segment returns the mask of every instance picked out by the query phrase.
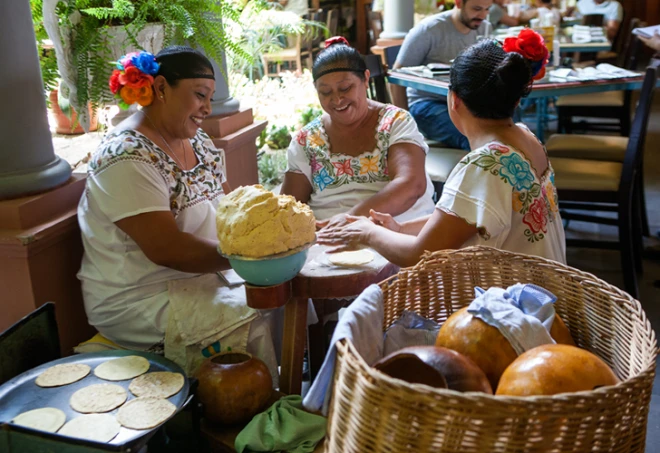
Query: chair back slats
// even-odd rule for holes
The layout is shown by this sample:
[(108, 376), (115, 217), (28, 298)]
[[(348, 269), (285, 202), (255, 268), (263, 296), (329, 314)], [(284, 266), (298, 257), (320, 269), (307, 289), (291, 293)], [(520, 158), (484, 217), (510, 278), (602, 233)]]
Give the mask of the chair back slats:
[(401, 48), (401, 45), (394, 46), (390, 46), (386, 47), (384, 51), (385, 59), (385, 63), (387, 67), (391, 69), (394, 65), (399, 52)]
[(587, 14), (582, 17), (582, 25), (589, 26), (603, 26), (604, 24), (604, 15), (602, 14)]
[(362, 56), (364, 57), (367, 68), (370, 72), (369, 89), (369, 97), (374, 100), (384, 103), (389, 103), (389, 97), (387, 91), (385, 79), (386, 74), (382, 64), (382, 61), (380, 55), (369, 54), (371, 55)]
[(647, 128), (652, 106), (654, 92), (658, 77), (658, 72), (660, 64), (660, 60), (654, 59), (646, 70), (644, 81), (640, 93), (640, 97), (632, 124), (627, 149), (624, 159), (619, 190), (621, 196), (632, 199), (632, 187), (635, 182), (636, 175), (640, 168), (642, 162)]

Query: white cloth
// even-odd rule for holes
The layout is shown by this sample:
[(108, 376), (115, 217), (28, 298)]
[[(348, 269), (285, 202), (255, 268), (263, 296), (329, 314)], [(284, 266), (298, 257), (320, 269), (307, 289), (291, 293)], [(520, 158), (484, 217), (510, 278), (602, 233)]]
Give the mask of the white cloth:
[[(374, 150), (366, 151), (355, 157), (339, 152), (331, 152), (327, 135), (320, 117), (308, 124), (294, 137), (288, 149), (288, 172), (300, 173), (306, 176), (312, 187), (312, 193), (308, 203), (318, 220), (323, 220), (348, 211), (361, 202), (375, 195), (389, 183), (388, 168), (389, 147), (399, 143), (411, 143), (420, 147), (427, 154), (429, 149), (413, 118), (407, 111), (391, 105), (384, 105), (380, 112), (378, 124), (375, 132), (378, 141)], [(427, 191), (407, 211), (395, 217), (399, 221), (411, 220), (433, 212), (433, 186), (429, 177), (425, 175), (427, 182)]]
[(565, 263), (565, 235), (558, 208), (557, 192), (554, 183), (554, 172), (550, 163), (546, 172), (539, 178), (530, 162), (523, 153), (513, 147), (494, 141), (467, 154), (452, 171), (445, 184), (437, 208), (463, 219), (470, 225), (476, 225), (480, 233), (469, 240), (462, 246), (484, 245), (513, 252), (538, 256)]
[(309, 4), (308, 0), (288, 0), (287, 4), (283, 8), (283, 10), (297, 14), (298, 16), (302, 16), (309, 13)]
[(372, 365), (383, 356), (383, 324), (384, 314), (383, 293), (378, 285), (369, 285), (357, 299), (350, 304), (340, 319), (335, 329), (331, 342), (331, 346), (326, 356), (319, 372), (303, 401), (303, 406), (310, 411), (320, 411), (327, 416), (330, 402), (335, 363), (337, 341), (344, 339), (350, 339), (352, 343), (368, 365)]
[(400, 318), (395, 321), (387, 330), (384, 337), (384, 347), (383, 356), (387, 356), (403, 348), (411, 346), (430, 346), (434, 345), (441, 326), (435, 321), (425, 318), (413, 311), (404, 310)]
[(171, 211), (180, 230), (200, 237), (216, 240), (215, 209), (219, 199), (223, 194), (221, 185), (225, 180), (224, 152), (215, 148), (209, 137), (200, 129), (191, 144), (199, 162), (196, 168), (183, 172), (170, 157), (139, 132), (130, 130), (107, 134), (90, 160), (85, 193), (79, 202), (78, 213), (84, 248), (84, 256), (78, 277), (81, 281), (85, 307), (90, 324), (109, 339), (125, 347), (136, 349), (146, 349), (162, 340), (167, 326), (168, 296), (167, 282), (178, 279), (189, 278), (195, 275), (157, 265), (148, 259), (136, 243), (115, 225), (116, 221), (146, 212)]
[[(537, 8), (537, 16), (541, 22), (541, 26), (551, 26), (560, 27), (562, 18), (560, 10), (556, 8), (550, 8), (543, 6)], [(547, 23), (547, 17), (551, 18), (550, 19), (550, 23)]]
[(535, 347), (545, 344), (556, 344), (549, 332), (555, 317), (554, 303), (557, 298), (550, 292), (536, 285), (519, 283), (505, 289), (491, 286), (487, 291), (476, 286), (475, 291), (476, 298), (468, 307), (468, 313), (497, 328), (510, 343), (518, 355)]
[(577, 3), (577, 10), (581, 16), (595, 14), (603, 14), (605, 21), (616, 21), (621, 22), (623, 18), (623, 8), (620, 3), (614, 0), (607, 0), (599, 4), (592, 0), (579, 0)]

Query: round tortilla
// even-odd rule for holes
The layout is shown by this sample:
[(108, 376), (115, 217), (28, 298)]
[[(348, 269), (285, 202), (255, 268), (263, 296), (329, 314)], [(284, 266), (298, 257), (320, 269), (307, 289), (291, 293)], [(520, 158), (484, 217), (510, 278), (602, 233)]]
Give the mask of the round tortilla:
[(63, 435), (90, 440), (101, 442), (108, 442), (114, 438), (119, 432), (121, 427), (114, 416), (107, 414), (90, 414), (80, 416), (71, 420), (62, 427), (58, 433)]
[(185, 380), (183, 375), (179, 373), (169, 372), (153, 372), (145, 374), (134, 379), (129, 386), (131, 393), (138, 397), (146, 397), (167, 398), (179, 392), (183, 387)]
[(70, 406), (78, 412), (85, 413), (101, 413), (110, 411), (122, 405), (127, 400), (127, 391), (122, 387), (115, 384), (95, 384), (80, 389), (71, 395)]
[(24, 412), (15, 417), (12, 421), (14, 424), (39, 430), (54, 433), (58, 431), (66, 421), (66, 416), (64, 412), (59, 409), (50, 407), (45, 407)]
[(47, 369), (38, 376), (35, 381), (36, 385), (43, 387), (55, 387), (70, 384), (83, 378), (90, 373), (91, 369), (88, 365), (75, 363), (63, 364), (56, 365)]
[(127, 356), (105, 362), (95, 368), (94, 373), (96, 376), (102, 379), (112, 381), (117, 381), (129, 379), (136, 377), (148, 371), (150, 365), (148, 360), (140, 356)]
[(175, 413), (177, 407), (166, 399), (149, 397), (140, 397), (130, 401), (120, 408), (117, 414), (117, 419), (120, 424), (127, 428), (139, 430), (149, 429), (157, 426), (162, 423)]
[(353, 266), (358, 266), (370, 263), (374, 259), (374, 255), (371, 251), (364, 249), (361, 250), (351, 251), (329, 254), (328, 259), (331, 263), (340, 266), (352, 267)]

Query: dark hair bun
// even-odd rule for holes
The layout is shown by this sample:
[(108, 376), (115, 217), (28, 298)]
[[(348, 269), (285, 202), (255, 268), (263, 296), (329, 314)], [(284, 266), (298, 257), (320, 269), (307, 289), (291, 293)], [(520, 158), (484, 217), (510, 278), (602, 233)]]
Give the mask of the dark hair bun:
[(507, 54), (499, 65), (494, 69), (496, 74), (498, 89), (503, 89), (513, 96), (522, 97), (528, 95), (531, 86), (530, 81), (531, 76), (530, 63), (523, 56), (517, 53), (512, 52)]
[(499, 42), (492, 40), (483, 40), (469, 47), (459, 54), (452, 64), (450, 75), (450, 81), (453, 93), (460, 98), (471, 113), (477, 117), (489, 119), (500, 119), (511, 118), (521, 98), (528, 94), (531, 87), (532, 74), (530, 62), (518, 53), (505, 52)]

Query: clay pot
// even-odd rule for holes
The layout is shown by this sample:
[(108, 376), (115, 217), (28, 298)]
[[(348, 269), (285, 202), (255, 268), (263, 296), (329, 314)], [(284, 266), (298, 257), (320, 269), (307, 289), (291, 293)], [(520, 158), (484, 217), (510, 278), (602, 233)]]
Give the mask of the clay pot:
[(391, 354), (377, 362), (374, 367), (388, 375), (412, 383), (420, 383), (439, 388), (446, 388), (463, 392), (473, 391), (493, 394), (491, 386), (484, 372), (471, 360), (459, 353), (442, 347), (428, 346), (415, 346), (405, 348)]
[(269, 371), (264, 362), (245, 352), (231, 352), (218, 353), (203, 362), (196, 374), (199, 382), (197, 393), (204, 407), (204, 417), (212, 423), (225, 424), (234, 424), (247, 422), (256, 414), (264, 410), (272, 394), (272, 379)]
[[(493, 389), (497, 388), (500, 377), (504, 371), (518, 356), (508, 340), (500, 333), (498, 329), (473, 316), (467, 312), (466, 306), (450, 316), (440, 329), (436, 342), (436, 346), (446, 347), (462, 354), (470, 359), (482, 369), (488, 378)], [(574, 345), (573, 340), (566, 326), (557, 314), (549, 334), (558, 343)]]
[(598, 357), (590, 352), (573, 346), (557, 344), (548, 344), (539, 346), (523, 353), (506, 369), (501, 377), (496, 394), (515, 396), (550, 395), (562, 393), (592, 390), (598, 387), (604, 386), (615, 385), (619, 380), (608, 365)]
[[(77, 113), (72, 109), (71, 119), (60, 109), (58, 102), (58, 89), (53, 89), (50, 93), (49, 97), (50, 103), (50, 107), (56, 122), (56, 131), (58, 134), (69, 135), (83, 134), (84, 131), (81, 125), (77, 123)], [(89, 109), (90, 113), (90, 132), (98, 130), (98, 119), (96, 113), (92, 110), (90, 105)], [(74, 123), (77, 127), (73, 127)]]

